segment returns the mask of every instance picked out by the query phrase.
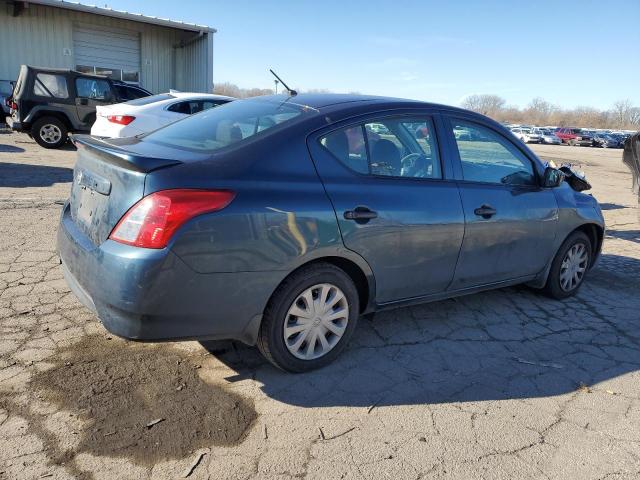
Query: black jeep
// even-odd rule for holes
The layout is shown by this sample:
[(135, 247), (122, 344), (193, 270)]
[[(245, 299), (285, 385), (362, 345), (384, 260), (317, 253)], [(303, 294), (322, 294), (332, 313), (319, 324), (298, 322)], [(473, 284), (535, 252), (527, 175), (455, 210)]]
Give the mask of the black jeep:
[(152, 94), (142, 88), (100, 76), (86, 74), (71, 70), (42, 68), (23, 65), (11, 96), (8, 100), (11, 116), (7, 118), (7, 124), (14, 130), (27, 133), (32, 136), (37, 143), (46, 148), (59, 148), (66, 142), (69, 132), (89, 132), (96, 117), (96, 106), (124, 102)]

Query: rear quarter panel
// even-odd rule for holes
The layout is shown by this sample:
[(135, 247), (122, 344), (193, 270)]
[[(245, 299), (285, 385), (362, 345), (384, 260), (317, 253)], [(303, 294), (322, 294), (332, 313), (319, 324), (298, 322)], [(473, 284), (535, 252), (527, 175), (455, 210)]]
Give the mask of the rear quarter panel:
[(265, 271), (290, 271), (305, 262), (324, 256), (339, 255), (344, 251), (334, 212), (309, 156), (303, 131), (295, 132), (288, 130), (221, 155), (214, 155), (211, 159), (155, 172), (148, 176), (145, 194), (167, 188), (231, 189), (236, 193), (235, 199), (222, 211), (196, 217), (182, 227), (169, 246), (183, 261), (199, 273)]

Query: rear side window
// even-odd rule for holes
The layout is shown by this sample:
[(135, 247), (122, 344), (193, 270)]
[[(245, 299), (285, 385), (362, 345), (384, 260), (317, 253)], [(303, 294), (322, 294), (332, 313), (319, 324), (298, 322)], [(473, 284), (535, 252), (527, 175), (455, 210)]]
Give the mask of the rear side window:
[(176, 113), (190, 115), (192, 112), (192, 108), (191, 103), (195, 104), (197, 102), (183, 101), (184, 102), (179, 102), (169, 106), (166, 110)]
[(192, 100), (190, 101), (179, 102), (168, 107), (167, 110), (172, 112), (190, 115), (203, 111), (216, 106), (222, 103), (227, 103), (207, 100)]
[(76, 81), (77, 97), (99, 100), (105, 100), (109, 99), (111, 92), (110, 85), (106, 80), (83, 77), (78, 77)]
[(37, 73), (34, 82), (34, 89), (33, 93), (38, 96), (64, 99), (68, 98), (68, 91), (66, 77), (62, 75), (43, 73)]
[(342, 163), (349, 168), (359, 173), (377, 176), (442, 179), (441, 165), (432, 122), (429, 118), (412, 118), (402, 117), (377, 120), (360, 125), (350, 127), (332, 132), (320, 139), (321, 145), (329, 151)]
[(212, 108), (169, 125), (144, 136), (145, 140), (153, 143), (200, 152), (211, 152), (231, 145), (261, 134), (265, 131), (278, 129), (304, 116), (317, 114), (317, 110), (310, 107), (285, 102), (270, 101), (258, 99), (231, 102), (216, 108)]
[(452, 119), (451, 121), (462, 166), (464, 180), (487, 183), (494, 183), (512, 185), (534, 185), (536, 181), (532, 163), (505, 137), (484, 126), (470, 122)]

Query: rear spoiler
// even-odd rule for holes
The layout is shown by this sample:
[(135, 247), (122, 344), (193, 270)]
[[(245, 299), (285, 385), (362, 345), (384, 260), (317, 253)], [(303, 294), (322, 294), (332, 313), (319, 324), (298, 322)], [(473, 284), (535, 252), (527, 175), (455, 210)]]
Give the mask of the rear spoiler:
[(182, 164), (180, 160), (157, 158), (144, 156), (117, 146), (90, 135), (72, 135), (69, 137), (78, 150), (85, 149), (89, 150), (106, 162), (129, 170), (146, 173), (171, 166)]

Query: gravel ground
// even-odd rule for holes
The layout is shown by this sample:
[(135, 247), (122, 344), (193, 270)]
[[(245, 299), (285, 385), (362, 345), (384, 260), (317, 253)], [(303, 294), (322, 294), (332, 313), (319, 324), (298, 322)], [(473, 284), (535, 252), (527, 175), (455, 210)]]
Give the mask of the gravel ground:
[(297, 478), (320, 479), (636, 479), (640, 477), (640, 358), (640, 225), (637, 199), (630, 192), (631, 179), (621, 162), (621, 150), (550, 146), (533, 146), (543, 158), (581, 163), (605, 212), (608, 228), (602, 258), (577, 297), (564, 302), (552, 301), (522, 286), (383, 313), (361, 322), (348, 349), (333, 366), (305, 375), (285, 375), (264, 362), (254, 349), (232, 343), (140, 345), (111, 337), (92, 314), (83, 308), (65, 286), (55, 253), (55, 235), (60, 205), (68, 193), (74, 159), (74, 150), (46, 151), (24, 136), (0, 131), (0, 479), (74, 478), (101, 479), (286, 479)]

